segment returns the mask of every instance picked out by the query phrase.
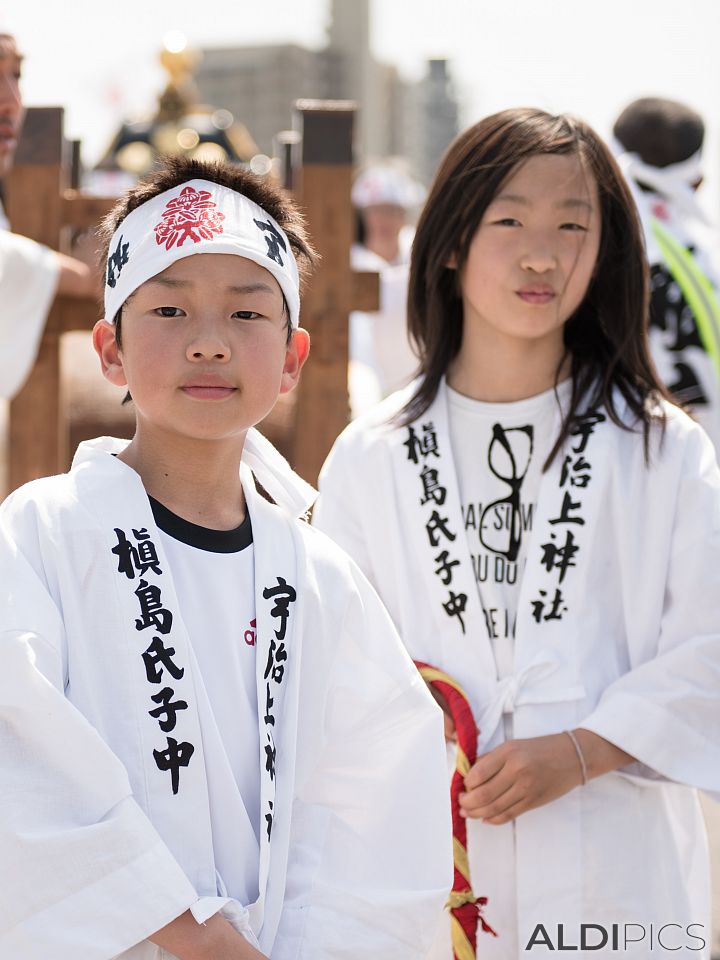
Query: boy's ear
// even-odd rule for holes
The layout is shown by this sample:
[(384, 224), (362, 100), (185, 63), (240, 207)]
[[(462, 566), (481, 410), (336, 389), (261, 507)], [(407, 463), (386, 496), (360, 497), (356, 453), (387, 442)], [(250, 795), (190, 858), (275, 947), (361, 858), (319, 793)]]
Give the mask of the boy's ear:
[(289, 393), (295, 387), (299, 379), (301, 370), (308, 357), (310, 346), (310, 335), (304, 328), (298, 328), (292, 332), (291, 340), (286, 350), (285, 361), (283, 369), (279, 394)]
[(121, 353), (117, 343), (115, 326), (104, 319), (97, 322), (93, 329), (92, 338), (94, 348), (100, 359), (103, 376), (111, 383), (118, 386), (126, 386), (127, 382), (124, 372)]

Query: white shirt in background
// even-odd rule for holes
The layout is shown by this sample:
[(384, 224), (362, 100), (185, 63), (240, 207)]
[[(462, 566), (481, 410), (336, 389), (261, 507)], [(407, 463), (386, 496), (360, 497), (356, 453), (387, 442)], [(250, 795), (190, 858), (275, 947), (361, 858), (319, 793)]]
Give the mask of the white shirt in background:
[(56, 291), (59, 275), (59, 263), (52, 250), (27, 238), (11, 233), (4, 211), (0, 204), (0, 397), (9, 399), (19, 392), (33, 367), (41, 340), (48, 312)]

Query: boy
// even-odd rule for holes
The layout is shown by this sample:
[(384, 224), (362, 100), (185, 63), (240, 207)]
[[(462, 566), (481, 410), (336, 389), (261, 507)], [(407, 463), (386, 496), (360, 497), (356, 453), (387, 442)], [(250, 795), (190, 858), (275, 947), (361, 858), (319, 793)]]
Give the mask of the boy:
[[(297, 380), (309, 349), (308, 334), (298, 327), (299, 277), (313, 259), (297, 212), (280, 192), (241, 170), (173, 159), (130, 191), (109, 217), (104, 319), (92, 333), (105, 377), (132, 394), (138, 426), (130, 444), (105, 438), (81, 446), (70, 474), (33, 482), (12, 495), (2, 508), (0, 548), (0, 863), (5, 874), (0, 912), (0, 955), (22, 960), (198, 958), (331, 957), (420, 958), (431, 941), (451, 879), (444, 749), (440, 716), (406, 656), (375, 594), (345, 555), (300, 520), (314, 493), (252, 427)], [(411, 815), (416, 796), (423, 798), (422, 822)]]

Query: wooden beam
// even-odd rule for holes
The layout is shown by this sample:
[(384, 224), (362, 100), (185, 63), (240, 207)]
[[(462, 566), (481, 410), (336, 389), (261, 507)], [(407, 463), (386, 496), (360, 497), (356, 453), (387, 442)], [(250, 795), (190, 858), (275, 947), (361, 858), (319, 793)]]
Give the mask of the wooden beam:
[(79, 330), (91, 330), (97, 320), (102, 318), (103, 312), (102, 306), (94, 300), (84, 298), (62, 297), (56, 301), (59, 331), (63, 333)]
[(109, 198), (89, 195), (85, 196), (74, 190), (65, 190), (62, 200), (61, 211), (62, 222), (64, 226), (69, 226), (82, 231), (89, 230), (95, 228), (116, 203), (118, 198)]
[(353, 306), (353, 285), (349, 254), (353, 236), (353, 215), (350, 201), (352, 172), (352, 142), (355, 105), (348, 102), (301, 101), (296, 105), (302, 129), (302, 170), (299, 199), (306, 212), (309, 231), (322, 259), (303, 300), (300, 320), (312, 337), (311, 357), (303, 373), (297, 401), (292, 460), (299, 473), (310, 482), (315, 483), (321, 466), (334, 441), (350, 419), (347, 387), (348, 347), (348, 315)]
[(380, 295), (379, 274), (374, 272), (356, 271), (351, 274), (352, 292), (352, 306), (354, 310), (368, 312), (377, 311)]

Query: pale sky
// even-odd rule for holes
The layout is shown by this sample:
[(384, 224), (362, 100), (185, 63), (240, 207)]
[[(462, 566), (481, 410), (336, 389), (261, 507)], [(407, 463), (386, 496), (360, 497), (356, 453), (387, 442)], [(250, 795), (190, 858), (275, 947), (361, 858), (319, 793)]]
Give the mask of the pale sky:
[[(720, 0), (507, 0), (371, 0), (373, 50), (379, 60), (396, 64), (407, 79), (420, 77), (427, 57), (447, 56), (461, 102), (464, 125), (494, 110), (517, 105), (535, 105), (555, 111), (569, 110), (582, 116), (606, 136), (619, 109), (639, 95), (662, 95), (685, 101), (703, 113), (708, 127), (705, 203), (716, 220), (720, 220)], [(0, 31), (15, 33), (26, 55), (23, 89), (27, 105), (65, 105), (67, 136), (83, 140), (85, 162), (95, 161), (123, 117), (149, 113), (165, 80), (156, 58), (167, 30), (181, 30), (193, 46), (286, 42), (322, 47), (329, 14), (329, 0), (201, 0), (73, 0), (68, 4), (50, 0), (0, 0)]]

